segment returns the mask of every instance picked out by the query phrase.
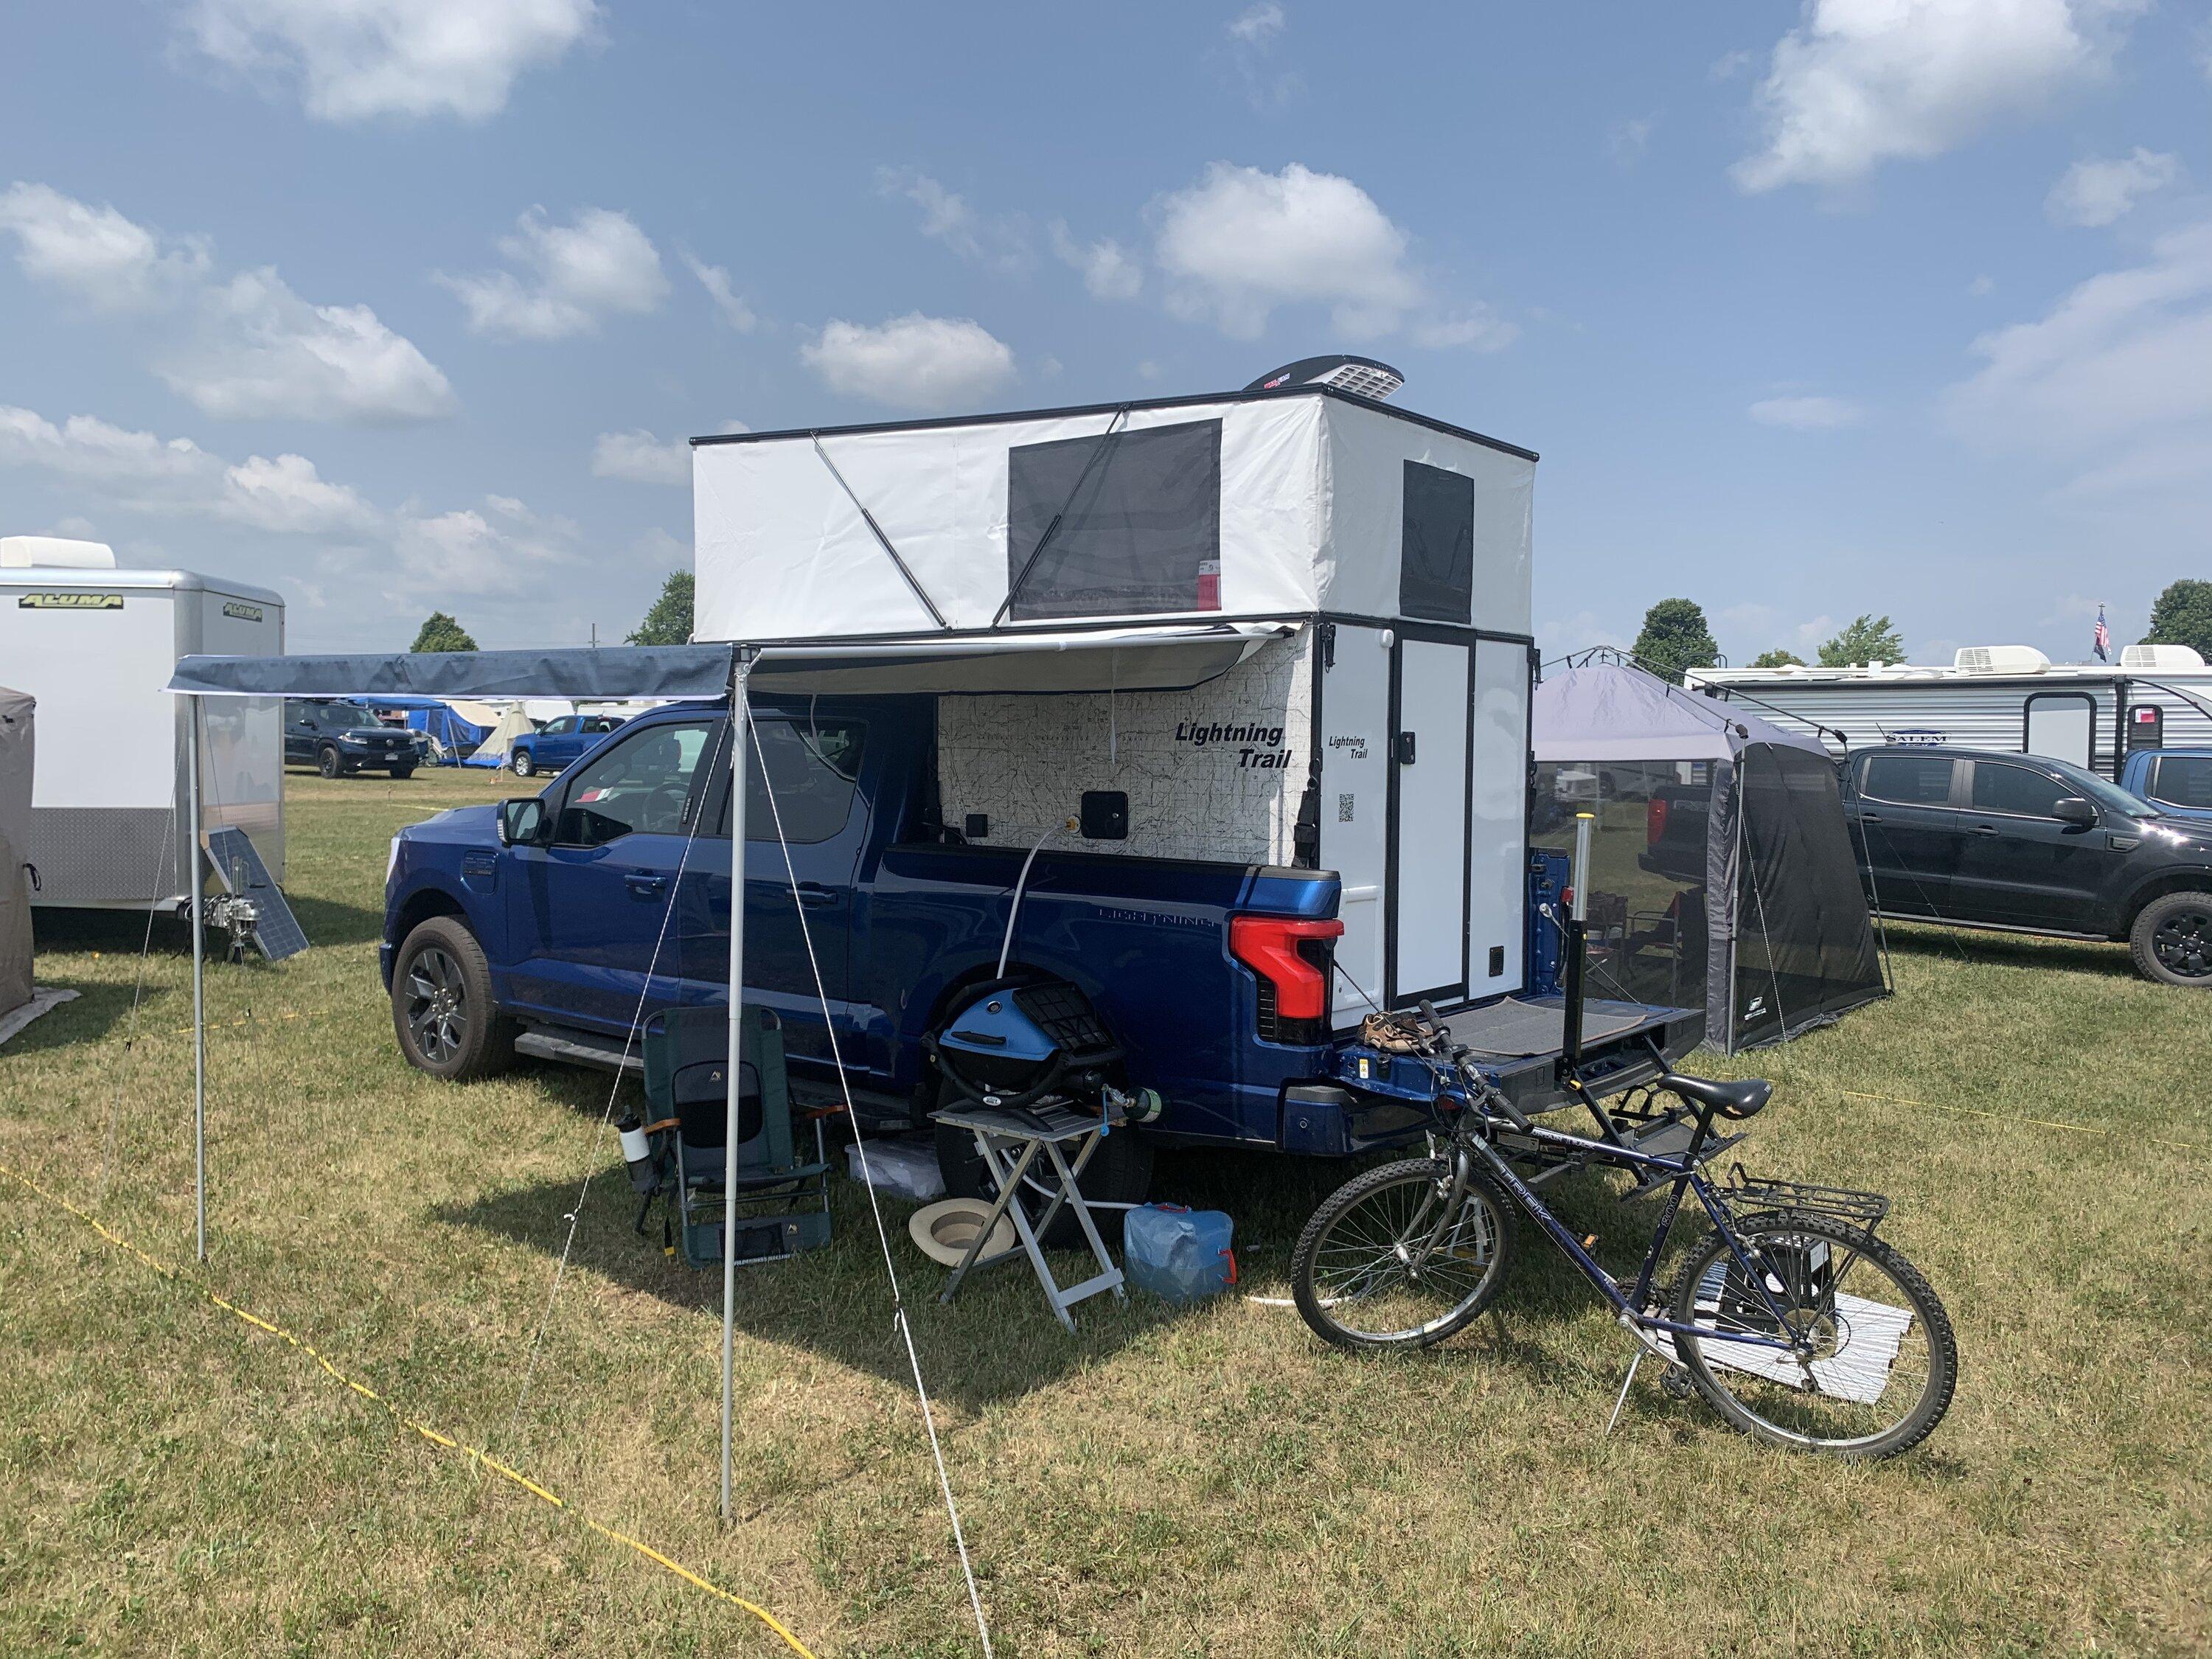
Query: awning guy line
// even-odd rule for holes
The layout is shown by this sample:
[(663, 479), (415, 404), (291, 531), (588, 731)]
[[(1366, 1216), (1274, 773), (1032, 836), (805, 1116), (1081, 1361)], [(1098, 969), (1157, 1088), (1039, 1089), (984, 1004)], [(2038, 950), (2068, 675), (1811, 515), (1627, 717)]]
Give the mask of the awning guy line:
[(869, 509), (860, 500), (826, 452), (818, 435), (810, 434), (815, 452), (842, 488), (914, 594), (939, 628), (947, 629), (951, 626), (896, 549)]

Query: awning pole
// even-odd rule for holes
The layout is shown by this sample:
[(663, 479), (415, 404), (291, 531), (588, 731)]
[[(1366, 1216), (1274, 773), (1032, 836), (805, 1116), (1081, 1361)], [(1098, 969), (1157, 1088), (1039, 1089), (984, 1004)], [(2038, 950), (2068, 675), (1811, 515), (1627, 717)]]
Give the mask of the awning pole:
[(738, 1144), (745, 893), (747, 760), (750, 741), (748, 681), (756, 653), (743, 646), (736, 651), (730, 723), (732, 765), (730, 823), (731, 905), (728, 968), (727, 1105), (726, 1120), (723, 1233), (723, 1311), (720, 1419), (720, 1514), (726, 1522), (732, 1518), (732, 1424), (736, 1267), (734, 1213), (736, 1155)]
[(194, 1151), (197, 1260), (204, 1262), (207, 1258), (205, 1177), (205, 1040), (203, 933), (204, 878), (201, 864), (200, 721), (202, 700), (195, 695), (187, 699), (187, 717), (189, 885), (195, 1073)]

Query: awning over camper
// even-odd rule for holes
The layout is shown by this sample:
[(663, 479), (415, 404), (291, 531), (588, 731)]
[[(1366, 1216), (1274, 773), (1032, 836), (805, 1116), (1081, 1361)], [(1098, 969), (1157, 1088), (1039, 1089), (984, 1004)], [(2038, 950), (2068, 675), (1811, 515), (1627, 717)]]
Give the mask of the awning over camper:
[[(899, 641), (773, 645), (762, 647), (750, 678), (760, 694), (1015, 693), (1188, 689), (1219, 676), (1265, 641), (1293, 631), (1286, 623), (1160, 625), (1105, 629), (934, 635)], [(556, 696), (579, 700), (718, 698), (728, 692), (737, 647), (720, 645), (249, 658), (191, 656), (180, 659), (167, 689), (175, 694), (267, 697), (426, 696), (440, 698)]]
[(1684, 690), (1639, 670), (1619, 665), (1596, 664), (1548, 676), (1536, 690), (1532, 708), (1533, 757), (1539, 763), (1555, 762), (1728, 761), (1746, 744), (1764, 743), (1827, 756), (1817, 739), (1765, 721), (1738, 706)]

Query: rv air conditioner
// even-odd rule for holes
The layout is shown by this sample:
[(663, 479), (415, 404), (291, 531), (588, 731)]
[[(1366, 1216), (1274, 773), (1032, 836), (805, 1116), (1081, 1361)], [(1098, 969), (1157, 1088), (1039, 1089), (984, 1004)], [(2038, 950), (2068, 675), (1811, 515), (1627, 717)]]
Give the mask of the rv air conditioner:
[(2207, 665), (2198, 652), (2187, 645), (2145, 643), (2124, 647), (2119, 662), (2122, 669), (2141, 672), (2202, 672)]
[(1955, 653), (1954, 666), (1962, 672), (1989, 674), (2039, 673), (2050, 666), (2049, 659), (2037, 648), (2020, 645), (2003, 645), (1960, 647)]

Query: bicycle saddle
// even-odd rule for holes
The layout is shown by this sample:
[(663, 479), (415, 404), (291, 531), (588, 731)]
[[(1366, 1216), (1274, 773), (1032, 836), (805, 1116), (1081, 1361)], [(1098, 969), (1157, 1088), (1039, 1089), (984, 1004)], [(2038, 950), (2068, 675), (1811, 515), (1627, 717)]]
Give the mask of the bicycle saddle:
[(1771, 1098), (1773, 1085), (1766, 1079), (1754, 1079), (1735, 1081), (1704, 1079), (1669, 1072), (1658, 1079), (1655, 1086), (1686, 1100), (1707, 1106), (1730, 1119), (1748, 1119), (1762, 1110)]

